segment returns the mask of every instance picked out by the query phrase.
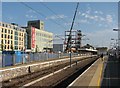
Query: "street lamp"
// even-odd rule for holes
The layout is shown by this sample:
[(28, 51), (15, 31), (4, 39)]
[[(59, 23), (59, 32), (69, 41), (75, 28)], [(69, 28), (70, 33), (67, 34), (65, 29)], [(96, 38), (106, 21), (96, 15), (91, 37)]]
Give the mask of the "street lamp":
[(120, 30), (119, 28), (115, 29), (117, 28), (114, 28), (113, 31), (118, 31), (118, 47), (117, 52), (119, 56), (120, 45), (119, 47), (120, 43), (120, 40), (119, 42), (120, 38), (120, 34), (119, 36)]
[(118, 39), (117, 39), (112, 38), (110, 39), (115, 41), (114, 46), (117, 47), (118, 41)]
[(114, 27), (113, 31), (120, 31), (120, 29), (115, 29)]
[(113, 31), (118, 31), (118, 48), (120, 44), (119, 38), (120, 40), (120, 34), (119, 36), (120, 29), (115, 29), (114, 27)]

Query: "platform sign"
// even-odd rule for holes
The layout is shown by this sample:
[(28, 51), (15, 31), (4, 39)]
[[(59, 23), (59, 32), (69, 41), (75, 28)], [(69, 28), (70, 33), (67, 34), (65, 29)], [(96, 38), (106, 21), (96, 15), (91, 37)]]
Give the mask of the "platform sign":
[(32, 48), (35, 48), (35, 28), (33, 27), (31, 27), (32, 31), (31, 29), (31, 36), (32, 34), (31, 40), (32, 38), (31, 44), (32, 42)]

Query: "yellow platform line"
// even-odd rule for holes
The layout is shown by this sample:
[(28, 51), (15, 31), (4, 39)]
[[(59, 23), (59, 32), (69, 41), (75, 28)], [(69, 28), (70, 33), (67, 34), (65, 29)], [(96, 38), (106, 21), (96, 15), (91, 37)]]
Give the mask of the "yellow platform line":
[(102, 62), (101, 66), (102, 64), (100, 71), (100, 75), (98, 81), (98, 88), (100, 88), (101, 84), (100, 86), (101, 82), (101, 79), (103, 70), (103, 66), (104, 62)]

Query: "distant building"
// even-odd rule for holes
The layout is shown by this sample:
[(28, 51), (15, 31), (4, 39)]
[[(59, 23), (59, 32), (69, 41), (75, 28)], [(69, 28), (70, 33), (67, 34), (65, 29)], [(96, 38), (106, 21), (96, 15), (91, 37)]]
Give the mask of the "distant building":
[(91, 45), (89, 44), (85, 44), (87, 45), (80, 47), (83, 48), (89, 49), (93, 49), (95, 48)]
[(31, 26), (41, 30), (44, 30), (44, 22), (40, 20), (35, 20), (33, 21), (28, 21), (28, 26), (30, 27)]
[(78, 50), (80, 52), (78, 53), (85, 54), (97, 54), (97, 50), (91, 45), (90, 44), (86, 44), (86, 45), (82, 47)]
[(99, 55), (104, 54), (104, 55), (107, 54), (108, 48), (106, 47), (97, 47), (96, 50), (97, 50)]
[(62, 44), (53, 44), (53, 52), (57, 52), (58, 54), (59, 51), (62, 52), (64, 51), (64, 45)]
[(17, 50), (21, 51), (25, 49), (26, 47), (26, 29), (20, 27), (14, 23), (13, 25), (13, 23), (11, 24), (6, 23), (2, 22), (0, 22), (0, 50), (4, 51), (2, 50), (6, 51)]
[[(44, 25), (42, 21), (38, 20), (36, 21), (28, 21), (28, 27), (25, 29), (27, 29), (28, 39), (28, 49), (31, 49), (33, 53), (34, 52), (40, 52), (47, 51), (51, 51), (53, 47), (53, 33), (45, 31), (44, 29)], [(42, 29), (39, 29), (40, 28)]]

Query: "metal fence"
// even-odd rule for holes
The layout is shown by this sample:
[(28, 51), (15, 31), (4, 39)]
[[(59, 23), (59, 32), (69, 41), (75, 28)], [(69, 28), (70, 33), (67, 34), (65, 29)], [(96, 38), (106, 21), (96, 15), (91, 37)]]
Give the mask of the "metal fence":
[[(2, 67), (10, 66), (18, 64), (22, 64), (32, 62), (44, 60), (58, 59), (61, 58), (69, 57), (69, 53), (45, 53), (47, 52), (43, 53), (26, 53), (24, 52), (18, 55), (19, 54), (0, 54), (1, 56), (0, 57), (3, 57), (0, 59), (2, 63)], [(77, 56), (79, 54), (73, 53), (72, 52), (72, 57), (75, 56)]]

